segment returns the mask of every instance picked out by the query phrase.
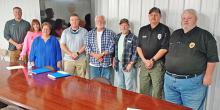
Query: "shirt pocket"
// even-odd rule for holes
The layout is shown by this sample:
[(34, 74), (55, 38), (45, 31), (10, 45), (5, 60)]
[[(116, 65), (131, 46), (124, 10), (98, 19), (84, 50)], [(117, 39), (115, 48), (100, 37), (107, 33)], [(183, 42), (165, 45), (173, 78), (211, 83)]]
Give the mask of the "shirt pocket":
[(184, 49), (184, 44), (181, 42), (177, 41), (175, 42), (170, 42), (169, 45), (169, 51), (172, 53), (170, 54), (177, 56), (175, 55), (179, 56), (177, 55), (183, 53), (179, 51), (182, 51), (183, 47)]
[(132, 40), (127, 40), (126, 43), (126, 47), (131, 48), (132, 48)]

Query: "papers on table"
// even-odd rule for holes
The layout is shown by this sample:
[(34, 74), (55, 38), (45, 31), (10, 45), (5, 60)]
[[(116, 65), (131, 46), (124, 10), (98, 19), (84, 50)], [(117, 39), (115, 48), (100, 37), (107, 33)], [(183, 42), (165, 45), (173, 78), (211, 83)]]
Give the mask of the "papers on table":
[(5, 68), (8, 70), (21, 69), (25, 67), (21, 65), (17, 66), (11, 66)]
[[(70, 76), (72, 75), (68, 73), (63, 71), (59, 71), (50, 73), (46, 76), (49, 76), (47, 77), (54, 80), (55, 79), (65, 77)], [(41, 68), (33, 69), (32, 72), (34, 74), (39, 74), (44, 73), (51, 72), (51, 70), (47, 68), (43, 67), (45, 68)], [(21, 65), (19, 66), (14, 66), (6, 67), (7, 70), (20, 69), (25, 68), (25, 67)]]
[(143, 110), (141, 109), (133, 108), (127, 107), (127, 109), (125, 110)]
[(58, 71), (50, 74), (48, 74), (48, 78), (53, 79), (53, 80), (59, 78), (70, 76), (72, 75), (63, 71)]

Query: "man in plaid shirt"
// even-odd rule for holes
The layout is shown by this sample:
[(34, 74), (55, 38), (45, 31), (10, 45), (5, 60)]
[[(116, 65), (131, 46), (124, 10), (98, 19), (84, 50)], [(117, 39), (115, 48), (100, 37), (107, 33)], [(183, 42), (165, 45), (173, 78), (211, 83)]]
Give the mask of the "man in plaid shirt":
[(92, 79), (98, 77), (103, 77), (109, 80), (110, 82), (111, 74), (111, 68), (110, 70), (111, 65), (112, 55), (111, 55), (114, 51), (114, 38), (116, 35), (114, 32), (105, 28), (105, 17), (103, 16), (96, 16), (95, 18), (95, 22), (96, 28), (90, 31), (89, 32), (87, 36), (86, 45), (86, 51), (89, 56), (90, 75), (91, 80)]
[(121, 32), (122, 33), (119, 33), (115, 39), (115, 57), (113, 61), (113, 66), (116, 72), (115, 73), (115, 78), (116, 86), (121, 88), (126, 89), (131, 91), (136, 92), (137, 73), (137, 69), (134, 65), (137, 60), (137, 54), (136, 50), (137, 46), (137, 36), (130, 32), (129, 27), (129, 22), (128, 20), (124, 18), (125, 19), (121, 19), (119, 25)]

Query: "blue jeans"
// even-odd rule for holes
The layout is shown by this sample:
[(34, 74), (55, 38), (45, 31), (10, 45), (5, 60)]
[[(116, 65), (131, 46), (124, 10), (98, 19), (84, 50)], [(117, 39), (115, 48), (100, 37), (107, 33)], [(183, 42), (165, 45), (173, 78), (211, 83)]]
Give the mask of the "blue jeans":
[(110, 82), (111, 80), (111, 71), (110, 67), (98, 67), (90, 66), (90, 79), (92, 79), (98, 77), (103, 77), (109, 80)]
[(165, 73), (164, 82), (164, 87), (165, 99), (168, 101), (185, 106), (192, 108), (194, 110), (203, 110), (204, 103), (207, 93), (207, 87), (203, 85), (203, 80), (204, 74), (199, 75), (195, 77), (186, 79), (177, 79), (173, 77), (166, 74)]
[(114, 85), (120, 88), (135, 92), (136, 92), (137, 78), (137, 69), (132, 67), (131, 71), (129, 72), (125, 72), (123, 68), (121, 63), (119, 63), (119, 67), (117, 73), (115, 70), (115, 79), (116, 81), (115, 80), (116, 84)]

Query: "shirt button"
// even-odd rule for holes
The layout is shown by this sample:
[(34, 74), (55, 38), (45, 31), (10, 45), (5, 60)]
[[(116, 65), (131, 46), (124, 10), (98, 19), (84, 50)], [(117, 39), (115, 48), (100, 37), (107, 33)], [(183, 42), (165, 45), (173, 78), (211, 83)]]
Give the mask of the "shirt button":
[(176, 78), (174, 78), (173, 82), (176, 83)]

